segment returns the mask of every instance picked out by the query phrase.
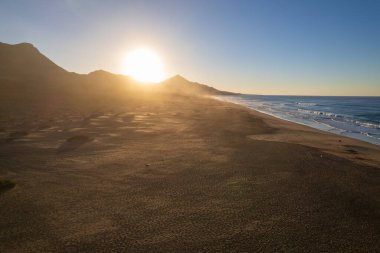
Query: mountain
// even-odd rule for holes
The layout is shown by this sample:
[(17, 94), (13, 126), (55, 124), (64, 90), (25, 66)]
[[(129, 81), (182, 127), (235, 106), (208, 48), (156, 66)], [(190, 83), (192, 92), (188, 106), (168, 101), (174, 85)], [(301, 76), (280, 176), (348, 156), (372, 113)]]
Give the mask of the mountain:
[(147, 86), (139, 85), (137, 81), (127, 76), (114, 74), (106, 71), (100, 70), (95, 71), (88, 74), (79, 74), (67, 71), (56, 64), (44, 55), (35, 47), (31, 44), (27, 43), (12, 45), (0, 42), (0, 95), (1, 107), (0, 111), (19, 107), (21, 111), (32, 107), (45, 108), (43, 109), (53, 111), (58, 107), (73, 107), (74, 104), (77, 108), (94, 104), (108, 103), (116, 101), (131, 100), (135, 99), (145, 92), (176, 93), (189, 95), (211, 95), (234, 94), (221, 91), (203, 84), (189, 81), (178, 75), (168, 79), (160, 84), (147, 88)]
[(101, 106), (110, 101), (120, 101), (128, 99), (132, 96), (131, 87), (135, 87), (131, 79), (125, 76), (116, 75), (103, 71), (96, 71), (86, 75), (69, 72), (59, 66), (38, 51), (32, 44), (24, 43), (13, 45), (0, 43), (0, 115), (9, 115), (9, 111), (14, 111), (16, 115), (17, 113), (33, 110), (38, 111), (38, 113), (49, 113), (56, 112), (62, 109), (85, 108)]
[(0, 77), (2, 80), (7, 79), (11, 79), (34, 78), (47, 78), (54, 75), (61, 75), (67, 73), (65, 70), (57, 65), (38, 51), (33, 45), (28, 43), (24, 43), (13, 45), (6, 44), (0, 42)]
[(162, 82), (162, 84), (170, 90), (177, 93), (190, 93), (194, 94), (215, 95), (235, 95), (238, 93), (234, 93), (225, 91), (221, 91), (209, 86), (195, 82), (192, 82), (186, 79), (180, 75), (176, 75), (176, 76), (170, 78)]

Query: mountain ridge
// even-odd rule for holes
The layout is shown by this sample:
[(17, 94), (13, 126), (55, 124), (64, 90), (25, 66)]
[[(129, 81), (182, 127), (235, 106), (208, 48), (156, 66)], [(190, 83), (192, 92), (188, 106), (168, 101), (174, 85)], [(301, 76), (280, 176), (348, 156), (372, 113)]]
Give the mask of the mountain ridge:
[(7, 110), (18, 108), (17, 113), (30, 110), (32, 108), (39, 110), (57, 111), (61, 108), (93, 108), (112, 103), (117, 103), (121, 104), (127, 101), (136, 101), (146, 96), (163, 94), (192, 95), (200, 96), (233, 94), (234, 93), (223, 92), (209, 86), (190, 81), (179, 75), (174, 76), (156, 85), (141, 85), (139, 82), (128, 76), (116, 74), (102, 70), (96, 70), (87, 74), (80, 74), (73, 72), (69, 72), (52, 61), (40, 52), (36, 47), (29, 43), (23, 43), (12, 45), (0, 42), (0, 113), (7, 114)]
[[(37, 81), (56, 83), (60, 83), (63, 81), (58, 78), (66, 79), (70, 79), (69, 82), (77, 82), (82, 79), (80, 82), (91, 80), (93, 81), (97, 78), (110, 81), (111, 80), (123, 80), (129, 84), (137, 84), (137, 81), (128, 76), (117, 74), (103, 70), (96, 70), (86, 74), (80, 74), (73, 72), (69, 72), (55, 63), (39, 51), (37, 47), (30, 43), (24, 42), (17, 44), (9, 44), (0, 42), (0, 80), (8, 79), (21, 82), (35, 78), (40, 80), (32, 80)], [(168, 78), (158, 84), (163, 86), (161, 90), (165, 89), (177, 93), (191, 93), (199, 95), (216, 95), (237, 94), (230, 92), (222, 91), (207, 85), (190, 81), (178, 74)]]
[(206, 95), (236, 95), (239, 93), (235, 93), (226, 91), (222, 91), (210, 86), (196, 82), (193, 82), (188, 80), (182, 76), (178, 74), (165, 80), (162, 83), (172, 89), (178, 92), (185, 91), (187, 91), (191, 93), (203, 93)]
[(13, 45), (0, 42), (0, 77), (3, 78), (9, 77), (14, 78), (20, 77), (21, 78), (26, 76), (40, 78), (45, 78), (49, 75), (61, 75), (67, 73), (71, 73), (56, 64), (51, 60), (40, 52), (33, 44), (27, 43), (21, 43)]

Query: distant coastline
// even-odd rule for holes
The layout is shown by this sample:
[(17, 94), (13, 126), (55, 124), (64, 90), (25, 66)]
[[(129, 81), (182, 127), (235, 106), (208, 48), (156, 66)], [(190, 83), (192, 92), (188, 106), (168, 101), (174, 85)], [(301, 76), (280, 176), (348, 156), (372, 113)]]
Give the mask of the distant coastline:
[(376, 96), (310, 96), (280, 95), (236, 95), (234, 96), (215, 96), (217, 99), (238, 104), (281, 119), (296, 123), (301, 124), (332, 133), (368, 142), (380, 146), (380, 97)]

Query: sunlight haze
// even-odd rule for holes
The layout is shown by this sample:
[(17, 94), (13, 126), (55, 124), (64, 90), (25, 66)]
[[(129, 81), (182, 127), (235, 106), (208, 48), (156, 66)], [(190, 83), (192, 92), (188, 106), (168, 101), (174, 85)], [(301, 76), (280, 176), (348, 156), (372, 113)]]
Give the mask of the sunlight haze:
[(202, 252), (380, 252), (380, 0), (0, 0), (0, 253), (63, 252), (169, 252), (173, 253)]
[(123, 60), (122, 65), (123, 70), (123, 74), (130, 76), (141, 82), (149, 82), (156, 83), (161, 81), (164, 79), (164, 75), (163, 64), (161, 59), (154, 51), (144, 48), (140, 48), (132, 51), (127, 54)]
[(119, 1), (81, 0), (47, 1), (4, 0), (0, 2), (0, 27), (1, 41), (7, 43), (31, 42), (59, 65), (70, 71), (86, 74), (100, 68), (115, 73), (125, 73), (125, 69), (120, 63), (120, 59), (124, 54), (144, 45), (149, 45), (165, 59), (165, 77), (181, 74), (191, 80), (229, 91), (259, 94), (338, 95), (380, 95), (380, 2), (371, 0), (357, 1), (298, 1), (264, 0), (248, 1)]

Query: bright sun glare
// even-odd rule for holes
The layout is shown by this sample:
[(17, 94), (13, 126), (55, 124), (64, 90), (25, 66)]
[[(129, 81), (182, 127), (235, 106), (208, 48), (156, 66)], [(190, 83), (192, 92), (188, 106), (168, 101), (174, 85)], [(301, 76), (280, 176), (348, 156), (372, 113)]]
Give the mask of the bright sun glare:
[(140, 48), (142, 49), (137, 49), (128, 53), (124, 59), (123, 64), (123, 73), (132, 77), (141, 82), (156, 83), (162, 81), (164, 77), (163, 64), (159, 56), (153, 51), (145, 48)]

